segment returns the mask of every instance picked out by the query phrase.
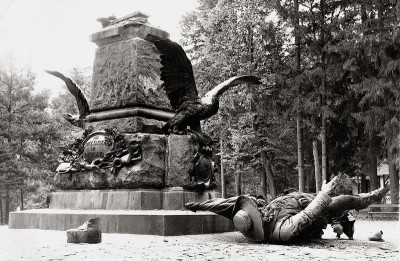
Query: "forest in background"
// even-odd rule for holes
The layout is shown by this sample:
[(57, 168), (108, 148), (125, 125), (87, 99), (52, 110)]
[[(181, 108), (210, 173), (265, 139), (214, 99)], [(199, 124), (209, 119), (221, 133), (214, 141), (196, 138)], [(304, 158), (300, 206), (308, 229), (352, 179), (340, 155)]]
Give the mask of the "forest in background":
[[(396, 1), (369, 1), (365, 0), (343, 1), (321, 0), (317, 1), (199, 0), (199, 7), (181, 19), (182, 45), (191, 59), (199, 93), (203, 94), (222, 81), (236, 75), (251, 74), (261, 77), (264, 84), (257, 86), (238, 86), (229, 91), (221, 98), (219, 113), (203, 123), (202, 130), (215, 140), (216, 161), (224, 178), (223, 194), (228, 197), (239, 192), (275, 196), (290, 188), (302, 191), (316, 192), (322, 181), (342, 172), (352, 177), (365, 174), (369, 177), (371, 190), (379, 187), (377, 165), (385, 160), (389, 166), (393, 203), (398, 203), (400, 128), (400, 30), (399, 26), (400, 4)], [(53, 186), (52, 181), (57, 165), (58, 147), (80, 136), (80, 131), (62, 119), (62, 114), (77, 112), (72, 95), (66, 92), (51, 101), (47, 93), (33, 93), (35, 76), (29, 68), (15, 68), (10, 59), (2, 59), (0, 65), (0, 223), (8, 223), (8, 212), (17, 209), (45, 207), (46, 198)], [(90, 83), (89, 69), (73, 68), (69, 74), (88, 94)]]
[(199, 91), (203, 93), (223, 79), (236, 75), (251, 74), (261, 76), (265, 84), (261, 86), (238, 87), (222, 97), (219, 114), (206, 122), (204, 129), (219, 141), (227, 185), (227, 195), (235, 194), (235, 181), (241, 172), (242, 193), (273, 194), (291, 188), (314, 193), (323, 180), (339, 173), (345, 173), (352, 177), (364, 174), (369, 177), (371, 190), (379, 187), (376, 165), (386, 159), (389, 165), (394, 192), (392, 202), (398, 202), (399, 136), (400, 95), (399, 76), (399, 35), (399, 3), (395, 1), (336, 1), (322, 0), (318, 1), (200, 0), (198, 9), (184, 17), (181, 24), (184, 38), (182, 43), (191, 57)]

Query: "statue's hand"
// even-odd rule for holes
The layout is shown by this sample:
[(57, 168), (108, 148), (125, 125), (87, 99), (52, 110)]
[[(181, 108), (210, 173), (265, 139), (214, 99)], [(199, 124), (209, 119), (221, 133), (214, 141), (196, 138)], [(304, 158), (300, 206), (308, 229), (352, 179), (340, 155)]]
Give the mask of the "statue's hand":
[(321, 188), (321, 191), (327, 193), (328, 195), (331, 194), (331, 193), (336, 186), (338, 184), (336, 183), (337, 177), (334, 177), (330, 182), (326, 183), (326, 180), (324, 180)]

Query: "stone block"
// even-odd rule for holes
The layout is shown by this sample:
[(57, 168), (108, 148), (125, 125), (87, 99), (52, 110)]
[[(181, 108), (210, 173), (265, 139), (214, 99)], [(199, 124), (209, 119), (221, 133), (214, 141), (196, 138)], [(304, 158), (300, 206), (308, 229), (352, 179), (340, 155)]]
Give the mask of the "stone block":
[(135, 140), (140, 142), (142, 151), (142, 159), (130, 167), (125, 167), (120, 170), (116, 176), (112, 175), (108, 175), (108, 179), (107, 181), (109, 188), (162, 188), (164, 185), (164, 179), (166, 166), (165, 165), (166, 136), (153, 134), (141, 134), (127, 134), (125, 138), (127, 142)]
[(90, 107), (92, 111), (99, 111), (132, 106), (138, 106), (142, 105), (171, 111), (172, 109), (165, 91), (161, 88), (160, 71), (161, 66), (159, 53), (151, 42), (138, 38), (130, 38), (130, 39), (112, 42), (98, 47), (96, 51), (93, 69), (91, 99)]
[(212, 213), (194, 213), (189, 211), (167, 210), (148, 210), (144, 211), (136, 210), (74, 210), (39, 209), (14, 212), (10, 213), (9, 229), (38, 229), (59, 230), (63, 231), (75, 228), (89, 219), (97, 217), (101, 218), (101, 232), (106, 233), (117, 233), (142, 234), (168, 236), (225, 232), (234, 231), (232, 223), (227, 219)]
[(56, 209), (76, 209), (77, 205), (78, 199), (77, 200), (78, 195), (77, 193), (61, 192), (53, 192), (51, 195), (51, 199), (50, 203), (49, 208)]
[(205, 215), (201, 217), (203, 218), (202, 219), (203, 233), (214, 233), (216, 230), (216, 216)]
[(67, 243), (100, 243), (101, 241), (101, 232), (99, 231), (94, 231), (88, 230), (90, 231), (85, 231), (73, 229), (74, 230), (68, 230), (67, 233)]
[(235, 228), (232, 221), (231, 221), (227, 218), (217, 215), (216, 216), (214, 221), (215, 223), (215, 228), (212, 229), (213, 233), (220, 233), (228, 231), (234, 231), (235, 229)]
[(181, 235), (203, 234), (203, 226), (202, 221), (203, 217), (200, 215), (164, 215), (164, 236)]
[(101, 227), (100, 218), (94, 218), (86, 222), (81, 226), (75, 229), (71, 229), (66, 231), (67, 233), (67, 243), (100, 243), (102, 238), (101, 231)]
[(142, 191), (141, 194), (141, 200), (140, 209), (143, 210), (149, 210), (162, 209), (162, 199), (161, 192), (159, 191), (154, 190), (152, 191), (148, 190), (150, 191)]
[(92, 189), (107, 188), (107, 179), (106, 181), (107, 172), (103, 170), (98, 170), (96, 171), (87, 171), (68, 173), (57, 173), (54, 178), (55, 186), (60, 189)]
[(158, 210), (162, 209), (169, 210), (185, 210), (183, 207), (184, 204), (191, 201), (200, 202), (216, 197), (220, 197), (220, 193), (215, 191), (189, 191), (174, 187), (161, 190), (151, 189), (139, 189), (99, 190), (88, 190), (60, 191), (52, 193), (52, 200), (50, 204), (50, 209), (74, 209), (91, 210), (95, 209), (112, 210)]
[(184, 209), (183, 204), (184, 206), (184, 192), (182, 191), (168, 191), (163, 193), (163, 209), (170, 210), (182, 210)]
[(127, 209), (128, 205), (128, 201), (129, 199), (126, 192), (122, 190), (123, 191), (113, 191), (112, 193), (108, 193), (107, 204), (106, 209), (111, 210), (116, 210)]
[(190, 180), (190, 174), (192, 173), (194, 166), (193, 159), (196, 151), (198, 150), (199, 146), (196, 142), (195, 143), (190, 135), (174, 135), (172, 134), (168, 136), (168, 148), (167, 163), (168, 167), (165, 180), (166, 186), (179, 186), (183, 187), (189, 184)]
[(190, 202), (203, 202), (209, 199), (211, 199), (211, 195), (209, 191), (186, 191), (184, 194), (183, 200), (184, 204)]
[(116, 189), (127, 188), (131, 189), (142, 188), (150, 188), (159, 189), (164, 187), (165, 181), (166, 159), (166, 145), (167, 139), (165, 135), (149, 134), (137, 133), (139, 134), (126, 134), (126, 143), (134, 140), (140, 142), (142, 151), (142, 159), (132, 165), (121, 168), (116, 175), (112, 174), (110, 169), (102, 169), (90, 171), (86, 171), (67, 173), (59, 173), (55, 175), (54, 181), (58, 189), (67, 190), (94, 189)]

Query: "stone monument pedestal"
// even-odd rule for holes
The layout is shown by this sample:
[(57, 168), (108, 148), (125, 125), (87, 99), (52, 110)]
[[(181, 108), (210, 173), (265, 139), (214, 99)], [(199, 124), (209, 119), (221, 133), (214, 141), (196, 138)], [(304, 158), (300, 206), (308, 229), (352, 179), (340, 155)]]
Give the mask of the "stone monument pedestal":
[(91, 35), (91, 41), (97, 44), (91, 87), (90, 112), (83, 120), (84, 136), (63, 150), (55, 179), (56, 188), (62, 191), (53, 193), (49, 209), (26, 210), (10, 213), (9, 228), (29, 228), (53, 230), (66, 230), (76, 228), (88, 220), (97, 217), (101, 217), (101, 231), (107, 233), (124, 233), (147, 234), (167, 236), (178, 235), (212, 233), (233, 231), (233, 225), (228, 219), (209, 212), (194, 213), (183, 209), (184, 204), (190, 201), (200, 202), (220, 196), (218, 192), (209, 190), (197, 191), (187, 191), (182, 188), (214, 188), (213, 164), (202, 148), (200, 142), (190, 135), (164, 135), (159, 131), (165, 123), (175, 115), (161, 80), (161, 62), (160, 53), (152, 42), (145, 40), (149, 34), (165, 39), (169, 37), (168, 33), (152, 26), (147, 21), (147, 16), (139, 11), (110, 22), (102, 30)]
[(231, 221), (221, 216), (208, 212), (193, 212), (184, 210), (183, 205), (189, 201), (202, 201), (220, 196), (219, 192), (213, 191), (198, 192), (186, 191), (180, 188), (170, 188), (165, 190), (145, 189), (121, 190), (82, 190), (54, 192), (48, 209), (38, 209), (10, 212), (9, 229), (18, 229), (66, 230), (75, 228), (92, 218), (101, 217), (101, 232), (108, 233), (147, 234), (152, 235), (169, 236), (214, 233), (235, 231)]

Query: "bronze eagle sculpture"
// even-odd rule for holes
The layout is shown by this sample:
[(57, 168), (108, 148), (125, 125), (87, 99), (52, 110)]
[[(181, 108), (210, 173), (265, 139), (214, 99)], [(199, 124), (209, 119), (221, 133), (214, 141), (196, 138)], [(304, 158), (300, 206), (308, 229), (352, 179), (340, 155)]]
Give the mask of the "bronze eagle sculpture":
[(79, 113), (78, 115), (66, 114), (64, 116), (65, 119), (69, 122), (75, 126), (83, 128), (83, 120), (84, 120), (86, 116), (90, 114), (89, 103), (88, 105), (88, 100), (83, 91), (73, 80), (65, 76), (61, 73), (56, 71), (50, 71), (46, 70), (46, 72), (63, 80), (65, 83), (69, 91), (74, 97), (77, 103)]
[(164, 132), (171, 132), (175, 133), (184, 130), (188, 125), (193, 131), (201, 132), (200, 121), (208, 118), (216, 114), (219, 108), (219, 97), (231, 87), (244, 83), (255, 84), (261, 84), (259, 77), (249, 75), (233, 77), (223, 82), (215, 87), (200, 98), (197, 91), (191, 63), (182, 47), (179, 44), (168, 39), (163, 39), (153, 35), (147, 35), (145, 39), (154, 43), (156, 47), (161, 54), (161, 79), (165, 90), (170, 101), (172, 107), (176, 113), (163, 127)]

